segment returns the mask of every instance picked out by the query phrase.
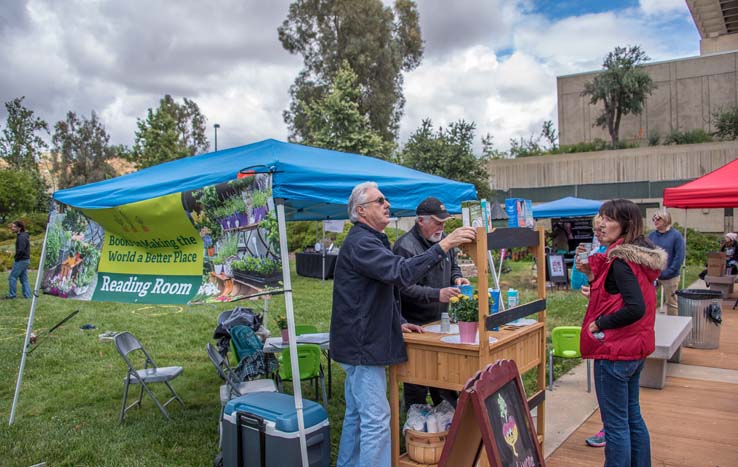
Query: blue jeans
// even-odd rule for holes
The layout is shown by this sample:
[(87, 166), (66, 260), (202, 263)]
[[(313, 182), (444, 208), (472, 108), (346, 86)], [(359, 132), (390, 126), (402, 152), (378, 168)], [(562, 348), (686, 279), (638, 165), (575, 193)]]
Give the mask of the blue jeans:
[(639, 383), (640, 375), (645, 360), (618, 361), (595, 360), (594, 367), (595, 387), (606, 437), (605, 456), (605, 467), (651, 467), (650, 439), (648, 430), (640, 412), (639, 397)]
[(391, 460), (390, 410), (386, 394), (387, 386), (384, 366), (359, 366), (340, 364), (346, 372), (345, 387), (345, 397), (346, 405), (336, 467), (389, 467)]
[(28, 280), (27, 271), (30, 264), (30, 260), (21, 260), (14, 262), (8, 281), (9, 281), (9, 289), (8, 298), (16, 298), (17, 279), (20, 278), (22, 289), (23, 298), (31, 298), (31, 292), (30, 285)]

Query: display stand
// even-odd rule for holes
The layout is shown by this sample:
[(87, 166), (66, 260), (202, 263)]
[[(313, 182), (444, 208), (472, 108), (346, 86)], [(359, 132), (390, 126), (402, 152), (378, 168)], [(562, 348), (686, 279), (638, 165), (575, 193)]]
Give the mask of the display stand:
[[(537, 263), (537, 300), (514, 307), (502, 312), (489, 316), (489, 297), (485, 293), (479, 294), (479, 337), (479, 344), (449, 344), (441, 341), (443, 334), (427, 332), (403, 334), (407, 349), (408, 361), (402, 364), (390, 366), (390, 392), (392, 455), (392, 466), (397, 467), (413, 467), (426, 466), (410, 460), (406, 454), (400, 455), (400, 410), (398, 384), (402, 382), (461, 391), (475, 374), (497, 360), (514, 360), (522, 374), (537, 367), (537, 390), (527, 401), (530, 408), (537, 408), (537, 439), (542, 445), (545, 426), (545, 358), (546, 346), (545, 311), (546, 305), (544, 231), (541, 227), (536, 230), (524, 228), (499, 228), (487, 233), (484, 228), (477, 228), (477, 241), (463, 246), (463, 250), (473, 259), (478, 271), (478, 290), (489, 289), (489, 267), (486, 252), (497, 249), (527, 247), (535, 255)], [(538, 322), (528, 326), (513, 328), (504, 324), (538, 312)], [(479, 466), (489, 465), (486, 456), (480, 455)], [(489, 336), (497, 340), (489, 344)], [(486, 331), (498, 327), (499, 331)]]

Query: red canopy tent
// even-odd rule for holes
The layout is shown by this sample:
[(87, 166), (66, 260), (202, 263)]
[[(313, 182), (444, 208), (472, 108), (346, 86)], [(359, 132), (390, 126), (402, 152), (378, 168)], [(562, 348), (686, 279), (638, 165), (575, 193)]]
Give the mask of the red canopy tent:
[[(688, 209), (693, 208), (726, 208), (738, 207), (738, 158), (715, 170), (681, 186), (664, 189), (663, 206)], [(686, 244), (687, 234), (687, 223), (685, 215), (684, 238)], [(686, 277), (682, 274), (682, 288)]]
[(738, 158), (729, 163), (699, 178), (678, 187), (664, 189), (663, 205), (667, 207), (684, 208), (725, 208), (738, 207)]

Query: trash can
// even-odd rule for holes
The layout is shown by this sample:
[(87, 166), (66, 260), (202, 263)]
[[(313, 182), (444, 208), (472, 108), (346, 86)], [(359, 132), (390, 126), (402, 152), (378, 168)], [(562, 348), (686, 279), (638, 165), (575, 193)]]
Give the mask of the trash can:
[(683, 345), (694, 348), (709, 349), (715, 349), (719, 347), (721, 312), (721, 292), (703, 289), (683, 289), (676, 292), (678, 299), (678, 315), (692, 318), (692, 332), (685, 340)]

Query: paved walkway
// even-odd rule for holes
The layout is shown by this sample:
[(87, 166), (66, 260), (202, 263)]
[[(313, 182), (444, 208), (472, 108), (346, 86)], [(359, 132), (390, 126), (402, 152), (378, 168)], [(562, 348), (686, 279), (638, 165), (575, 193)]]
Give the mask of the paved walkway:
[[(719, 466), (738, 465), (738, 447), (735, 442), (738, 435), (738, 370), (726, 362), (734, 360), (726, 357), (738, 353), (738, 341), (734, 337), (738, 332), (738, 311), (731, 310), (736, 294), (722, 303), (724, 324), (721, 330), (721, 346), (718, 350), (683, 349), (682, 364), (667, 364), (667, 384), (663, 390), (641, 389), (641, 406), (651, 434), (653, 465), (684, 466)], [(599, 430), (601, 423), (594, 395), (586, 393), (586, 365), (583, 363), (554, 382), (554, 391), (547, 391), (546, 408), (547, 421), (544, 451), (548, 466), (600, 466), (604, 460), (604, 449), (586, 447), (584, 440)], [(689, 361), (710, 362), (711, 366), (685, 364), (685, 352), (694, 356)], [(700, 282), (690, 285), (690, 288), (705, 288)]]

